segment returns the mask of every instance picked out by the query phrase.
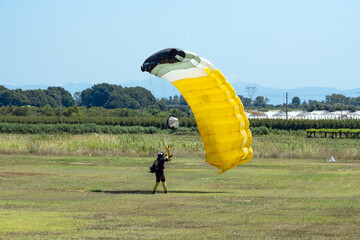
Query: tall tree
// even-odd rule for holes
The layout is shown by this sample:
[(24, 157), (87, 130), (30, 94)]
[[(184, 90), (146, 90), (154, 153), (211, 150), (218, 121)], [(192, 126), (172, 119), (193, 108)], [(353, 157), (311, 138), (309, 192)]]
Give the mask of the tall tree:
[(252, 104), (252, 100), (249, 98), (245, 97), (241, 95), (238, 95), (238, 96), (240, 99), (244, 107), (250, 107)]
[(26, 90), (25, 93), (29, 101), (32, 106), (41, 107), (48, 105), (53, 106), (51, 107), (56, 107), (56, 103), (53, 98), (53, 97), (46, 94), (44, 90), (38, 89), (34, 89), (36, 90)]
[(5, 89), (5, 90), (0, 91), (0, 106), (20, 106), (29, 105), (30, 103), (30, 102), (26, 96), (25, 96), (21, 90), (19, 91), (17, 91)]
[(263, 96), (257, 96), (254, 101), (253, 105), (256, 107), (266, 107), (266, 102)]
[(103, 83), (101, 84), (97, 84), (83, 91), (82, 91), (81, 95), (82, 105), (86, 106), (88, 108), (95, 106), (100, 107), (104, 107), (109, 99), (109, 98), (111, 94), (114, 90), (118, 91), (122, 91), (122, 87), (121, 86), (106, 84), (108, 83)]
[(299, 97), (296, 96), (292, 98), (292, 104), (296, 107), (298, 107), (299, 106), (301, 102)]
[(334, 93), (331, 95), (327, 95), (325, 98), (325, 102), (329, 104), (333, 104), (332, 105), (337, 103), (348, 104), (349, 104), (350, 98), (340, 94), (336, 94)]

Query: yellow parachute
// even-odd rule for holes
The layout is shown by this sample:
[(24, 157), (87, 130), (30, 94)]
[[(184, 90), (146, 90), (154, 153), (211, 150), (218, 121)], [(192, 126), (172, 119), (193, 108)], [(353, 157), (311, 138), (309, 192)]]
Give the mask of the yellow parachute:
[(229, 82), (227, 82), (223, 74), (208, 61), (191, 52), (175, 48), (170, 48), (159, 51), (147, 58), (140, 69), (169, 81), (179, 90), (191, 108), (196, 120), (199, 132), (203, 141), (206, 154), (206, 162), (222, 170), (218, 173), (222, 173), (240, 164), (248, 162), (253, 157), (253, 151), (251, 147), (252, 137), (249, 127), (249, 122), (240, 99), (236, 94)]

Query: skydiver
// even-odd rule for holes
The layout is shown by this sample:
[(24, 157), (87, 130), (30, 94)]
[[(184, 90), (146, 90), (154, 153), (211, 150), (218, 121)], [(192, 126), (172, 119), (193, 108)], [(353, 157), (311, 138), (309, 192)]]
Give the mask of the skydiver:
[(167, 192), (167, 187), (164, 172), (165, 166), (165, 162), (170, 161), (171, 161), (171, 158), (172, 154), (170, 157), (166, 154), (163, 152), (159, 152), (158, 154), (156, 167), (154, 167), (155, 174), (156, 178), (156, 181), (152, 194), (155, 194), (158, 186), (159, 186), (161, 180), (163, 187), (165, 195)]

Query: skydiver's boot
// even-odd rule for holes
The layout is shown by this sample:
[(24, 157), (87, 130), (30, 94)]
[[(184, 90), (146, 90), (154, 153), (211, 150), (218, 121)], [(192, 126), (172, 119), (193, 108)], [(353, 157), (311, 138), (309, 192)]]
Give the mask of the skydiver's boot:
[(160, 182), (156, 182), (156, 183), (153, 190), (152, 194), (155, 194), (158, 186), (159, 186)]
[(167, 191), (167, 187), (166, 182), (162, 182), (163, 187), (164, 191), (164, 193), (169, 193)]

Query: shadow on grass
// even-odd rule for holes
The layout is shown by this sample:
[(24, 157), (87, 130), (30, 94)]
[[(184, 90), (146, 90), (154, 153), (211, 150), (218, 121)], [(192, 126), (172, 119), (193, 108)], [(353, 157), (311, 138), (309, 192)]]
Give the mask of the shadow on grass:
[[(152, 191), (148, 190), (119, 190), (115, 191), (97, 190), (91, 190), (90, 192), (100, 193), (115, 194), (152, 194)], [(170, 194), (181, 194), (185, 193), (192, 194), (203, 194), (220, 193), (226, 193), (228, 192), (210, 191), (169, 191)], [(157, 193), (161, 194), (164, 192), (162, 191), (157, 191)]]

